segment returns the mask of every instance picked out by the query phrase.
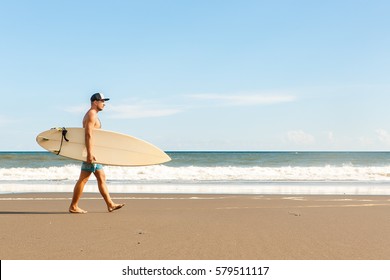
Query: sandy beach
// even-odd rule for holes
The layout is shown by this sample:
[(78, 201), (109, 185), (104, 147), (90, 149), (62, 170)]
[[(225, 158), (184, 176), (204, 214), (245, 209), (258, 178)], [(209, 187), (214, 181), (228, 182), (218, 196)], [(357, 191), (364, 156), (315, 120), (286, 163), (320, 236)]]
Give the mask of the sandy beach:
[(68, 213), (71, 193), (36, 193), (34, 194), (14, 194), (0, 195), (0, 218), (1, 224), (0, 247), (0, 259), (5, 260), (46, 260), (55, 259), (76, 260), (80, 259), (101, 260), (174, 260), (178, 259), (189, 260), (251, 259), (284, 260), (355, 260), (360, 259), (367, 260), (390, 259), (390, 196), (323, 196), (249, 195), (189, 195), (113, 194), (114, 201), (127, 204), (124, 208), (109, 214), (99, 194), (84, 193), (80, 206), (90, 212), (82, 215)]

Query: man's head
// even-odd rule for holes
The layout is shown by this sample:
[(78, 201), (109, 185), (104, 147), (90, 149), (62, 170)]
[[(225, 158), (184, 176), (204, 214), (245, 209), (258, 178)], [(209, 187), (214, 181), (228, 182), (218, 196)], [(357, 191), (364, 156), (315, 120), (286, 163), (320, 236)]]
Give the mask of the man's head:
[(90, 99), (91, 101), (91, 105), (94, 105), (98, 111), (102, 111), (105, 105), (105, 101), (111, 100), (109, 98), (105, 98), (103, 94), (101, 93), (96, 93), (92, 95)]
[(101, 93), (96, 93), (92, 95), (90, 99), (92, 101), (90, 102), (97, 101), (102, 101), (100, 100), (106, 101), (110, 100), (109, 98), (105, 98), (103, 94)]

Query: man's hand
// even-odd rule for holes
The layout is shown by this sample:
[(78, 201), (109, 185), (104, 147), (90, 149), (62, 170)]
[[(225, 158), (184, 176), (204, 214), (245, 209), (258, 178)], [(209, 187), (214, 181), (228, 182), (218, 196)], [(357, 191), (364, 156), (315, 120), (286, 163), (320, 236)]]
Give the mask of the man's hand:
[(92, 155), (88, 155), (87, 158), (86, 162), (88, 163), (92, 163), (96, 161), (96, 160), (95, 156)]

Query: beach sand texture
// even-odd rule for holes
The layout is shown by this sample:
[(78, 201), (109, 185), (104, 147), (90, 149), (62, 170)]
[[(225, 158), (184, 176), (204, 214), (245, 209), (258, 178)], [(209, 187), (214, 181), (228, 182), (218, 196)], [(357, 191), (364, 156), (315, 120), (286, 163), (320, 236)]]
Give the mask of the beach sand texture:
[(169, 260), (182, 259), (187, 260), (252, 259), (283, 260), (370, 259), (390, 259), (390, 196), (319, 196), (247, 195), (185, 195), (117, 194), (113, 195), (114, 201), (127, 204), (124, 208), (112, 213), (107, 212), (104, 202), (98, 194), (85, 193), (79, 205), (89, 214), (68, 214), (71, 193), (36, 193), (34, 194), (9, 194), (0, 196), (0, 220), (1, 224), (0, 247), (0, 260), (28, 259), (48, 260), (52, 259), (129, 260)]

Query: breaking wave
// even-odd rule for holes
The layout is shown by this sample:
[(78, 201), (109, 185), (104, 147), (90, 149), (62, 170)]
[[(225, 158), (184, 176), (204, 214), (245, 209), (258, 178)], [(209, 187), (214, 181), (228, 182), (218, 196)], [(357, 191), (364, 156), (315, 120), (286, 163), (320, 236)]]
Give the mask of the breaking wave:
[[(176, 167), (161, 165), (156, 166), (136, 167), (121, 167), (105, 166), (105, 170), (109, 181), (142, 182), (164, 183), (168, 182), (173, 183), (189, 182), (220, 181), (242, 182), (293, 181), (360, 181), (364, 182), (375, 181), (379, 181), (390, 182), (390, 166), (383, 166), (357, 167), (350, 165), (339, 166), (307, 167), (292, 166), (280, 167), (244, 167), (230, 166), (204, 167), (196, 166)], [(0, 168), (0, 182), (5, 181), (62, 181), (77, 180), (80, 170), (80, 166), (71, 164), (58, 167), (26, 168)]]

